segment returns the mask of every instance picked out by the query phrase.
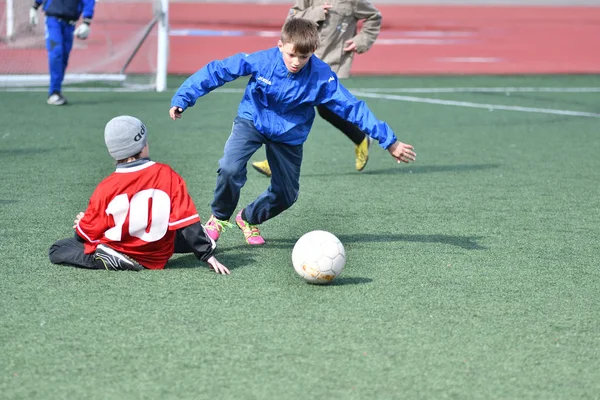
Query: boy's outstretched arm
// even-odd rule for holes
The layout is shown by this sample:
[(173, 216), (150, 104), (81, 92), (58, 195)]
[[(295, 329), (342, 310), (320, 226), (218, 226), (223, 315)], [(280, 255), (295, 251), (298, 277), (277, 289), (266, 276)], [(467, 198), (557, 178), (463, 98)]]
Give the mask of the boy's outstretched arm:
[(177, 106), (173, 106), (169, 111), (169, 116), (170, 114), (171, 119), (175, 120), (181, 118), (183, 110), (182, 108)]
[(215, 243), (208, 235), (200, 222), (196, 222), (178, 230), (181, 235), (192, 251), (197, 258), (208, 263), (211, 269), (212, 269), (219, 274), (230, 274), (229, 269), (219, 262), (213, 255), (216, 247)]
[(412, 145), (406, 144), (398, 141), (391, 127), (385, 122), (377, 119), (364, 101), (359, 100), (348, 91), (337, 79), (332, 76), (327, 83), (324, 91), (325, 95), (320, 99), (325, 106), (333, 112), (357, 126), (364, 132), (374, 139), (378, 141), (381, 147), (389, 151), (392, 156), (399, 162), (403, 162), (407, 163), (415, 160), (416, 154)]
[(230, 274), (230, 271), (213, 256), (207, 260), (207, 262), (210, 266), (210, 268), (214, 270), (217, 274)]
[(222, 60), (212, 61), (188, 78), (179, 88), (172, 99), (169, 114), (173, 120), (181, 118), (181, 114), (189, 107), (193, 106), (198, 98), (221, 86), (242, 76), (250, 75), (252, 71), (251, 63), (248, 61), (249, 55), (244, 53), (240, 53)]

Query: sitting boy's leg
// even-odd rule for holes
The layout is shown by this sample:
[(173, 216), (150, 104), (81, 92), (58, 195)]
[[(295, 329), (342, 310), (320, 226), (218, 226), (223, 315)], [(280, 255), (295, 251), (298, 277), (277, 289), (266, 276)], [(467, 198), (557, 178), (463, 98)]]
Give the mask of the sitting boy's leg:
[(272, 171), (271, 184), (268, 189), (244, 209), (244, 214), (248, 223), (252, 225), (260, 224), (284, 211), (293, 205), (298, 198), (299, 190), (299, 182), (303, 151), (303, 145), (292, 146), (280, 143), (270, 142), (266, 146), (266, 153)]
[(132, 258), (122, 253), (115, 250), (108, 245), (100, 244), (99, 243), (94, 254), (94, 260), (98, 269), (102, 269), (120, 271), (140, 271), (146, 269), (142, 265)]
[(75, 234), (75, 237), (59, 240), (50, 247), (49, 254), (50, 261), (54, 264), (58, 264), (91, 269), (98, 269), (94, 261), (94, 254), (85, 254), (83, 242), (81, 238)]

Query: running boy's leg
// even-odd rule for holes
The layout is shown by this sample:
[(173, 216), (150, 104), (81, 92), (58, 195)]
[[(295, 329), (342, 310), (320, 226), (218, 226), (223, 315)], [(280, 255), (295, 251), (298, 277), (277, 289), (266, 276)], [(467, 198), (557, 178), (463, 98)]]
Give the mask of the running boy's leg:
[(218, 219), (228, 221), (233, 214), (238, 203), (241, 189), (244, 185), (247, 179), (247, 164), (250, 157), (265, 143), (266, 138), (255, 129), (252, 121), (236, 117), (233, 125), (231, 134), (225, 145), (223, 157), (219, 161), (219, 166), (216, 186), (213, 201), (211, 205), (213, 215)]
[(272, 173), (271, 180), (271, 184), (268, 189), (264, 192), (254, 201), (245, 208), (242, 218), (250, 224), (254, 225), (262, 223), (267, 220), (274, 217), (292, 206), (298, 198), (300, 172), (303, 153), (303, 145), (293, 146), (269, 141), (266, 145), (266, 153)]
[(62, 91), (62, 84), (68, 64), (70, 53), (72, 50), (74, 38), (74, 34), (75, 26), (67, 23), (63, 25), (63, 53), (62, 60), (63, 64), (62, 67), (62, 71), (59, 90)]
[(371, 142), (371, 138), (367, 135), (355, 125), (339, 116), (327, 108), (323, 104), (317, 107), (320, 116), (346, 135), (351, 140), (355, 143), (355, 149), (356, 159), (355, 166), (358, 171), (362, 171), (365, 167), (368, 161), (369, 155), (369, 149)]
[(68, 59), (73, 43), (73, 33), (74, 27), (68, 23), (55, 17), (49, 16), (46, 19), (46, 46), (48, 53), (50, 78), (49, 95), (56, 93), (60, 93), (62, 89), (62, 84)]
[(366, 134), (355, 125), (339, 116), (333, 112), (323, 105), (317, 106), (317, 110), (320, 116), (328, 122), (339, 130), (343, 132), (349, 139), (353, 141), (355, 145), (360, 145), (366, 137)]
[(84, 249), (83, 240), (75, 234), (73, 238), (62, 239), (52, 245), (49, 250), (49, 255), (50, 261), (54, 264), (59, 264), (72, 266), (91, 269), (98, 269), (94, 261), (94, 254), (85, 254)]

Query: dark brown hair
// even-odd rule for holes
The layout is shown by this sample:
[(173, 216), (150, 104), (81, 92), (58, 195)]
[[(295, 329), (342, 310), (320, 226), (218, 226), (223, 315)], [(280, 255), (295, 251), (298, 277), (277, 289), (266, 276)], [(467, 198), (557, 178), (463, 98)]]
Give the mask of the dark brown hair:
[(296, 52), (303, 54), (313, 53), (317, 48), (319, 44), (319, 38), (317, 24), (310, 20), (299, 18), (294, 18), (287, 21), (282, 28), (281, 39), (283, 44), (289, 43), (293, 45)]
[(130, 158), (135, 158), (133, 159), (137, 160), (141, 158), (142, 151), (138, 152), (138, 153), (126, 158), (121, 160), (117, 160), (116, 163), (116, 164), (120, 164), (124, 163)]

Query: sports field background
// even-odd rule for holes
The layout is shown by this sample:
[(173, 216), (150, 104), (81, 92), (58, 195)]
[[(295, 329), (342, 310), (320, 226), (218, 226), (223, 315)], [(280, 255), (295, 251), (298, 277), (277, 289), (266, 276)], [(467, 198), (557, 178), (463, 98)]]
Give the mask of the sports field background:
[[(383, 73), (411, 75), (354, 77), (343, 83), (394, 128), (401, 140), (415, 145), (417, 162), (398, 166), (383, 149), (374, 146), (365, 172), (355, 172), (353, 146), (345, 137), (318, 117), (305, 147), (299, 200), (291, 209), (260, 227), (268, 243), (260, 248), (247, 247), (237, 227), (223, 233), (216, 256), (233, 271), (231, 276), (217, 276), (191, 255), (176, 255), (165, 270), (124, 273), (82, 270), (49, 264), (46, 251), (54, 241), (72, 235), (72, 219), (84, 208), (97, 183), (115, 169), (103, 143), (103, 127), (114, 115), (131, 114), (147, 123), (152, 159), (169, 164), (184, 177), (203, 221), (208, 219), (217, 168), (245, 83), (243, 78), (208, 96), (174, 122), (168, 118), (170, 98), (185, 76), (171, 76), (165, 94), (65, 87), (70, 106), (46, 106), (46, 88), (0, 90), (0, 382), (0, 399), (562, 399), (599, 399), (600, 387), (600, 138), (599, 5), (590, 0), (551, 0), (552, 7), (526, 7), (513, 19), (508, 8), (475, 7), (482, 3), (464, 0), (464, 8), (424, 6), (395, 13), (396, 1), (384, 1), (385, 41), (355, 61), (354, 75)], [(190, 73), (209, 57), (271, 46), (273, 38), (256, 36), (257, 31), (273, 31), (287, 4), (229, 6), (246, 25), (212, 26), (220, 6), (207, 2), (199, 13), (180, 3), (171, 11), (201, 26), (179, 24), (181, 36), (172, 36), (170, 72)], [(291, 249), (302, 233), (321, 228), (337, 235), (345, 245), (348, 261), (342, 276), (325, 288), (306, 284), (292, 271)], [(103, 30), (100, 12), (89, 42), (74, 49), (72, 73), (80, 61), (94, 61), (104, 43), (129, 34), (117, 29), (113, 37)], [(246, 205), (267, 187), (269, 180), (250, 169), (239, 207)], [(22, 65), (19, 51), (0, 46), (0, 65)], [(241, 37), (221, 35), (227, 30), (243, 29)], [(191, 34), (207, 27), (212, 39)], [(44, 72), (46, 55), (40, 46), (38, 56)], [(455, 33), (467, 32), (470, 40), (459, 42)], [(135, 15), (146, 24), (145, 11)], [(485, 1), (512, 5), (517, 1)]]
[[(219, 243), (218, 257), (232, 269), (232, 276), (217, 276), (190, 256), (177, 256), (164, 271), (125, 273), (78, 270), (49, 264), (46, 252), (53, 241), (71, 235), (73, 216), (84, 208), (96, 183), (114, 169), (103, 143), (102, 128), (111, 117), (125, 113), (140, 117), (148, 126), (152, 159), (170, 163), (186, 180), (202, 218), (208, 218), (217, 164), (241, 95), (242, 81), (202, 99), (176, 123), (167, 118), (170, 94), (68, 92), (72, 106), (54, 108), (43, 105), (44, 92), (0, 92), (2, 108), (22, 111), (4, 114), (0, 135), (0, 196), (2, 275), (0, 282), (0, 392), (5, 399), (131, 399), (154, 398), (177, 399), (457, 398), (532, 399), (596, 398), (600, 392), (599, 284), (598, 280), (600, 171), (598, 129), (600, 84), (598, 76), (542, 76), (534, 77), (429, 77), (352, 78), (346, 85), (358, 93), (379, 92), (382, 98), (367, 100), (374, 113), (394, 126), (401, 140), (414, 144), (419, 157), (413, 165), (397, 165), (385, 151), (374, 147), (366, 171), (354, 172), (353, 148), (346, 138), (318, 118), (306, 145), (299, 200), (290, 210), (263, 225), (266, 247), (248, 248), (237, 228), (226, 232)], [(336, 233), (346, 247), (348, 262), (342, 277), (326, 288), (308, 285), (295, 275), (290, 260), (294, 240), (314, 228)], [(250, 170), (239, 206), (247, 204), (268, 185), (267, 179)], [(421, 103), (417, 99), (442, 100), (447, 104)], [(182, 80), (168, 82), (175, 88)]]

